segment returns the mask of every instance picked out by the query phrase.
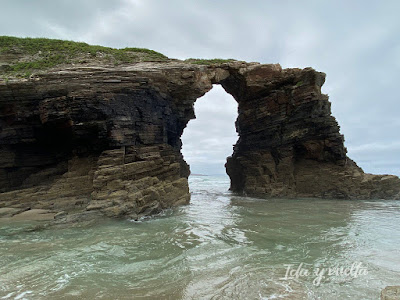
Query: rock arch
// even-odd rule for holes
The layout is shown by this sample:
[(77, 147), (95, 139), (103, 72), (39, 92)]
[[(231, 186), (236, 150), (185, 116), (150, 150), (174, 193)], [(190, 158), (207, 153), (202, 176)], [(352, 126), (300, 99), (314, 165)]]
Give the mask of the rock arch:
[[(265, 197), (328, 197), (352, 199), (389, 198), (399, 197), (400, 181), (398, 177), (366, 174), (347, 157), (339, 127), (331, 112), (328, 97), (320, 92), (326, 75), (311, 69), (283, 69), (278, 65), (266, 65), (233, 61), (228, 63), (209, 65), (196, 65), (178, 61), (161, 63), (149, 62), (129, 66), (94, 68), (72, 68), (44, 73), (28, 80), (23, 79), (0, 82), (0, 152), (0, 202), (2, 206), (41, 208), (69, 211), (76, 210), (100, 212), (110, 216), (126, 216), (135, 217), (155, 213), (165, 208), (190, 202), (187, 181), (190, 171), (181, 154), (181, 135), (189, 120), (194, 117), (193, 103), (212, 88), (212, 84), (219, 84), (238, 101), (238, 118), (236, 123), (239, 139), (225, 165), (231, 180), (231, 189), (236, 192)], [(51, 128), (54, 143), (40, 134)]]

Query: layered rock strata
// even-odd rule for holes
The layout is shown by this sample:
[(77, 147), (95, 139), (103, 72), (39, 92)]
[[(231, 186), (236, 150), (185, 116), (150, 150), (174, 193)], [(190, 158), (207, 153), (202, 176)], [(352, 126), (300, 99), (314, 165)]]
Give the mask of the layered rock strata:
[[(239, 105), (239, 114), (236, 124), (239, 137), (232, 156), (228, 158), (226, 168), (231, 180), (231, 190), (245, 194), (275, 197), (309, 197), (343, 199), (386, 199), (399, 198), (400, 180), (397, 176), (365, 174), (346, 154), (347, 150), (344, 146), (344, 138), (339, 132), (339, 127), (336, 120), (331, 114), (331, 105), (327, 95), (321, 94), (321, 88), (325, 81), (325, 74), (309, 68), (303, 69), (282, 69), (278, 66), (255, 66), (235, 76), (228, 77), (222, 84), (226, 90), (234, 96)], [(243, 83), (235, 86), (234, 81)]]
[(0, 206), (24, 209), (47, 209), (67, 212), (96, 210), (113, 217), (127, 216), (135, 218), (156, 213), (165, 208), (188, 203), (190, 198), (187, 180), (189, 169), (181, 154), (181, 135), (189, 120), (194, 118), (193, 103), (216, 84), (220, 85), (237, 100), (239, 116), (236, 123), (239, 139), (225, 167), (231, 179), (231, 189), (236, 192), (269, 197), (313, 197), (359, 199), (399, 197), (400, 181), (396, 176), (378, 176), (366, 174), (347, 157), (337, 122), (331, 114), (329, 98), (320, 91), (326, 75), (311, 69), (283, 69), (278, 65), (263, 65), (256, 63), (232, 62), (208, 66), (190, 64), (178, 61), (160, 63), (152, 62), (114, 67), (66, 68), (47, 72), (28, 79), (0, 80)]

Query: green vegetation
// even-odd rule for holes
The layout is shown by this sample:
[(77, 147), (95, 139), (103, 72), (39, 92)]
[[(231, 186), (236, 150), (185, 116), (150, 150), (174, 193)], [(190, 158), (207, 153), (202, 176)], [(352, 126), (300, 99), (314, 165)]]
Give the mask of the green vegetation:
[(304, 84), (303, 81), (300, 81), (296, 83), (295, 87), (298, 87), (303, 85)]
[[(29, 77), (35, 73), (57, 67), (60, 68), (67, 65), (111, 66), (141, 62), (155, 61), (159, 62), (170, 61), (170, 59), (162, 54), (152, 50), (141, 48), (129, 48), (117, 49), (78, 42), (43, 38), (22, 38), (6, 36), (0, 36), (0, 73), (4, 80), (14, 77)], [(184, 61), (191, 64), (206, 65), (221, 64), (235, 61), (232, 59), (199, 59), (191, 58)]]
[(188, 62), (194, 64), (203, 65), (207, 65), (220, 64), (227, 63), (235, 60), (233, 59), (220, 59), (216, 58), (212, 59), (200, 59), (190, 58), (185, 60), (185, 62)]
[[(146, 61), (168, 61), (168, 58), (162, 54), (152, 50), (140, 48), (132, 48), (116, 49), (107, 47), (85, 44), (87, 43), (43, 38), (21, 38), (5, 36), (0, 36), (0, 72), (26, 77), (30, 75), (33, 71), (44, 70), (66, 64), (83, 64), (88, 63), (90, 64), (97, 63), (117, 65), (124, 63), (132, 63)], [(2, 66), (3, 62), (7, 63)]]

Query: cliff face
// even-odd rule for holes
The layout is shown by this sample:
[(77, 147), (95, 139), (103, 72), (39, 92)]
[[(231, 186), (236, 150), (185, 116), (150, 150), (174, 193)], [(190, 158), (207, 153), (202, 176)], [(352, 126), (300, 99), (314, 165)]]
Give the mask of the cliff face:
[(193, 103), (212, 88), (212, 84), (220, 84), (237, 100), (239, 113), (236, 125), (240, 137), (226, 166), (233, 191), (254, 195), (277, 197), (323, 197), (368, 199), (399, 197), (400, 181), (396, 176), (377, 176), (365, 174), (347, 156), (336, 120), (331, 114), (329, 98), (320, 91), (326, 75), (311, 69), (281, 69), (279, 65), (262, 65), (254, 63), (232, 62), (207, 66), (171, 61), (162, 63), (146, 62), (116, 67), (66, 68), (41, 74), (27, 79), (0, 81), (0, 207), (39, 208), (68, 211), (98, 210), (109, 216), (125, 216), (136, 217), (155, 213), (165, 208), (188, 203), (190, 198), (187, 180), (189, 169), (180, 152), (181, 144), (180, 138), (188, 121), (194, 117)]
[(262, 65), (251, 67), (221, 82), (225, 89), (235, 97), (239, 104), (239, 114), (236, 125), (240, 137), (234, 148), (234, 154), (227, 159), (226, 169), (231, 179), (231, 190), (253, 195), (276, 197), (310, 197), (344, 199), (382, 199), (399, 198), (400, 180), (395, 176), (366, 174), (350, 159), (346, 156), (346, 149), (343, 144), (344, 138), (339, 132), (339, 127), (335, 119), (331, 114), (331, 104), (328, 100), (328, 96), (321, 93), (321, 88), (325, 80), (325, 74), (309, 68), (303, 69), (289, 69), (283, 70), (277, 65)]

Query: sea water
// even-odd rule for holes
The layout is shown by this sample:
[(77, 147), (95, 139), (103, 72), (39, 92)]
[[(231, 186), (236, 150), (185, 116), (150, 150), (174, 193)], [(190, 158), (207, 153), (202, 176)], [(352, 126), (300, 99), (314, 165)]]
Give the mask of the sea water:
[(229, 192), (229, 179), (225, 176), (191, 176), (189, 180), (191, 191), (191, 204), (165, 211), (161, 215), (137, 221), (107, 220), (90, 225), (35, 230), (38, 223), (0, 223), (0, 299), (361, 299), (379, 299), (380, 290), (389, 285), (400, 285), (400, 201), (359, 201), (296, 199), (260, 199), (238, 196)]

